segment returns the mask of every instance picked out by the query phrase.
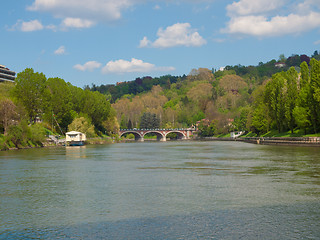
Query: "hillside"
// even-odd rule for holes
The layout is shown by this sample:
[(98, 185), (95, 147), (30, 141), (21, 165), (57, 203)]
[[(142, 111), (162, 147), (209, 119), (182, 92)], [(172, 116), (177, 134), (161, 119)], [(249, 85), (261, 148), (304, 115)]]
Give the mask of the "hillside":
[[(256, 66), (227, 66), (222, 70), (217, 71), (203, 68), (194, 69), (187, 75), (176, 77), (168, 75), (157, 78), (145, 77), (128, 82), (119, 83), (115, 85), (92, 86), (91, 90), (99, 91), (107, 95), (117, 113), (117, 118), (121, 128), (140, 128), (141, 118), (144, 113), (150, 113), (156, 115), (160, 123), (160, 127), (169, 128), (189, 127), (197, 124), (201, 130), (202, 136), (208, 136), (225, 134), (233, 130), (242, 130), (255, 133), (259, 135), (274, 129), (281, 131), (293, 130), (297, 128), (302, 128), (307, 132), (319, 132), (319, 123), (318, 113), (311, 114), (311, 110), (317, 108), (318, 101), (313, 92), (317, 91), (312, 84), (312, 71), (316, 69), (319, 57), (316, 50), (312, 59), (305, 55), (293, 55), (287, 59), (280, 55), (279, 61), (273, 60), (266, 63), (260, 63)], [(314, 106), (303, 106), (299, 97), (301, 88), (300, 77), (302, 72), (301, 67), (306, 65), (308, 69), (307, 86), (312, 87), (308, 91), (309, 99), (313, 99)], [(268, 92), (271, 85), (275, 88), (277, 80), (281, 82), (279, 89), (283, 96), (273, 96), (274, 93), (272, 89)], [(304, 120), (299, 119), (298, 111), (307, 111)], [(277, 106), (280, 101), (288, 102), (293, 101), (290, 106), (284, 104)], [(278, 97), (275, 103), (270, 101), (274, 97)], [(277, 116), (282, 112), (281, 121)], [(293, 85), (293, 89), (287, 87)]]

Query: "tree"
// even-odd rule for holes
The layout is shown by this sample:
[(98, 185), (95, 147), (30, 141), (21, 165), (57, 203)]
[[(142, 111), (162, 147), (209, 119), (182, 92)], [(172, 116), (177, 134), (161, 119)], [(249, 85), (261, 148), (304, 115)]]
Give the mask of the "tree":
[(285, 63), (286, 59), (287, 59), (284, 54), (280, 54), (279, 58), (279, 62), (281, 62)]
[(320, 105), (320, 62), (314, 59), (311, 59), (310, 64), (311, 68), (310, 75), (310, 89), (309, 102), (310, 106), (311, 120), (313, 127), (314, 132), (315, 134), (318, 130), (319, 124), (319, 119), (320, 111), (319, 113)]
[(306, 62), (302, 62), (300, 66), (301, 70), (300, 71), (301, 75), (300, 82), (300, 89), (304, 88), (308, 83), (309, 85), (310, 80), (309, 73), (309, 68)]
[(2, 123), (4, 130), (4, 134), (6, 135), (8, 128), (8, 127), (14, 123), (14, 121), (18, 119), (18, 115), (16, 111), (16, 105), (9, 99), (5, 98), (0, 101), (0, 122)]
[(86, 134), (87, 137), (93, 137), (96, 135), (94, 130), (94, 126), (91, 124), (89, 120), (84, 117), (78, 117), (80, 118), (75, 118), (72, 122), (68, 127), (68, 131), (78, 131)]
[(293, 111), (293, 115), (296, 123), (297, 125), (300, 129), (304, 129), (304, 133), (306, 134), (307, 133), (307, 129), (310, 125), (309, 116), (307, 108), (302, 107), (300, 106), (296, 106)]
[(252, 123), (253, 131), (257, 133), (259, 136), (261, 133), (265, 133), (269, 131), (269, 125), (270, 125), (268, 117), (266, 113), (268, 112), (268, 110), (267, 106), (263, 103), (262, 103), (256, 108), (255, 109), (252, 118)]
[(284, 92), (285, 78), (284, 73), (277, 73), (272, 76), (272, 80), (271, 81), (267, 83), (265, 93), (265, 101), (269, 110), (271, 116), (269, 117), (275, 121), (278, 131), (281, 132), (284, 130), (285, 116), (285, 90)]
[(69, 87), (66, 82), (62, 79), (58, 78), (49, 78), (46, 83), (48, 89), (50, 93), (50, 100), (48, 106), (46, 110), (47, 119), (50, 123), (53, 113), (55, 118), (63, 130), (66, 131), (68, 126), (72, 121), (76, 112), (72, 110), (71, 91)]
[(149, 112), (145, 112), (141, 117), (140, 126), (140, 128), (147, 129), (156, 129), (160, 127), (160, 120), (156, 115)]
[(133, 127), (131, 120), (132, 119), (129, 119), (128, 124), (128, 129), (132, 129)]
[(298, 74), (294, 67), (292, 67), (287, 71), (286, 76), (286, 94), (285, 99), (286, 97), (285, 104), (285, 114), (288, 124), (292, 134), (295, 124), (295, 120), (294, 116), (293, 111), (296, 106), (298, 94), (297, 84), (298, 78)]
[(198, 126), (198, 135), (201, 137), (210, 137), (214, 135), (216, 130), (216, 126), (215, 121), (213, 121), (209, 122), (209, 123), (205, 121), (201, 121)]
[(82, 112), (88, 115), (92, 123), (98, 130), (103, 131), (104, 131), (103, 124), (103, 123), (108, 117), (110, 113), (111, 107), (110, 102), (106, 99), (104, 95), (98, 92), (92, 92), (88, 90), (84, 91), (85, 98), (84, 103), (82, 108)]
[(115, 109), (111, 108), (110, 113), (108, 117), (103, 123), (103, 127), (105, 128), (105, 132), (109, 135), (116, 134), (119, 132), (120, 126), (116, 117), (116, 114)]
[(49, 94), (46, 87), (46, 78), (44, 74), (36, 72), (36, 74), (32, 68), (27, 68), (22, 73), (18, 73), (17, 77), (15, 81), (16, 85), (14, 89), (14, 95), (18, 101), (22, 103), (26, 111), (31, 122), (36, 122), (37, 117), (41, 117), (45, 110), (48, 102), (48, 98)]

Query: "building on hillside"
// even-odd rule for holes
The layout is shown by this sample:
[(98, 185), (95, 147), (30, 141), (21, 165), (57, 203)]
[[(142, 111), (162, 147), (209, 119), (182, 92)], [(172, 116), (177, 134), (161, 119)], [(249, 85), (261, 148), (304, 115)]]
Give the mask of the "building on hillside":
[(66, 133), (66, 143), (70, 146), (82, 146), (86, 140), (86, 135), (83, 133), (75, 131), (71, 131)]
[(275, 62), (275, 67), (280, 68), (282, 68), (286, 66), (286, 64), (282, 62), (277, 62), (276, 64)]
[(0, 82), (14, 82), (16, 77), (15, 78), (16, 73), (13, 71), (12, 71), (4, 66), (5, 65), (0, 65)]

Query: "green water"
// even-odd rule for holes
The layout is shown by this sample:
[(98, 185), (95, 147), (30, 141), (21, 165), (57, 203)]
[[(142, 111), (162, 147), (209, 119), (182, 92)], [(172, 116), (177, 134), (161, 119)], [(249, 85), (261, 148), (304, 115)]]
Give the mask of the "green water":
[(158, 142), (126, 143), (106, 145), (93, 145), (81, 147), (70, 147), (34, 149), (0, 152), (0, 239), (54, 239), (58, 238), (63, 239), (165, 239), (211, 239), (283, 239), (320, 238), (320, 149), (315, 147), (265, 146), (231, 142), (206, 142), (178, 141), (176, 142)]

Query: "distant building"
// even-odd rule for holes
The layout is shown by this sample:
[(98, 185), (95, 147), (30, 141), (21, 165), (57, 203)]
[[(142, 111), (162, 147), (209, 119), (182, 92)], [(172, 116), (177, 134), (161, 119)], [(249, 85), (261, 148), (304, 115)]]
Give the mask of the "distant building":
[(10, 70), (4, 66), (2, 65), (0, 65), (0, 82), (4, 82), (5, 81), (10, 82), (14, 82), (16, 77), (15, 78), (16, 73), (15, 72)]
[(275, 67), (280, 68), (282, 68), (286, 66), (286, 64), (282, 62), (277, 62), (276, 64), (275, 62)]

